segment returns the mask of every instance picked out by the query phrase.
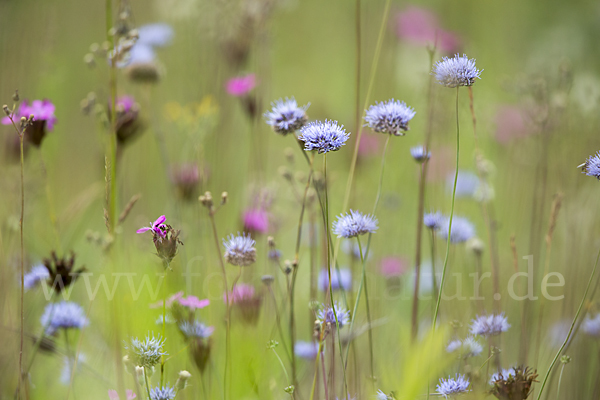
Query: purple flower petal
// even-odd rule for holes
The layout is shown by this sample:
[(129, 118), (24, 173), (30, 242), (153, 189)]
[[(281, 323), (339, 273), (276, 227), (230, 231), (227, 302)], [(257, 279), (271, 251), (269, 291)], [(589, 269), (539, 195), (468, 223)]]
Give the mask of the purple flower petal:
[(160, 225), (164, 223), (166, 220), (166, 219), (165, 215), (162, 215), (154, 222), (153, 227), (154, 228), (160, 227)]
[(139, 229), (135, 232), (138, 233), (143, 233), (147, 231), (153, 229), (149, 227), (144, 227)]

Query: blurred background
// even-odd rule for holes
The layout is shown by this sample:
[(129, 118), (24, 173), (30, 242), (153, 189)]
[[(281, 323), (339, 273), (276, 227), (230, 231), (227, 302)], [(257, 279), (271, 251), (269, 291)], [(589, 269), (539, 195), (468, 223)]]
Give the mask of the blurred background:
[[(173, 384), (180, 369), (192, 372), (192, 385), (176, 398), (220, 398), (225, 345), (223, 287), (217, 251), (207, 210), (196, 199), (209, 190), (217, 203), (224, 191), (228, 199), (215, 216), (219, 238), (246, 230), (257, 241), (258, 263), (244, 270), (239, 281), (253, 286), (260, 297), (258, 319), (247, 324), (235, 312), (232, 322), (232, 396), (244, 398), (284, 398), (288, 379), (266, 343), (273, 338), (288, 369), (289, 334), (283, 322), (287, 349), (279, 336), (276, 318), (288, 319), (286, 260), (293, 260), (300, 208), (297, 196), (303, 192), (309, 169), (293, 137), (275, 134), (262, 118), (277, 98), (294, 97), (313, 120), (336, 119), (352, 135), (344, 148), (328, 156), (327, 185), (331, 220), (342, 212), (355, 145), (359, 147), (349, 206), (370, 213), (377, 194), (385, 136), (363, 126), (362, 114), (369, 105), (392, 98), (403, 100), (417, 112), (405, 137), (392, 137), (386, 157), (381, 201), (377, 213), (380, 228), (374, 236), (367, 265), (372, 312), (377, 388), (401, 398), (423, 398), (439, 378), (466, 372), (475, 387), (485, 387), (487, 351), (473, 359), (458, 362), (444, 350), (448, 340), (466, 336), (472, 317), (494, 310), (492, 280), (482, 282), (483, 304), (467, 299), (473, 295), (472, 272), (498, 267), (500, 295), (497, 305), (513, 327), (493, 344), (502, 354), (489, 361), (489, 372), (523, 363), (543, 375), (567, 333), (589, 279), (600, 241), (596, 179), (581, 174), (577, 167), (599, 150), (600, 61), (596, 40), (600, 35), (600, 5), (595, 1), (495, 2), (466, 1), (386, 1), (203, 0), (113, 1), (111, 22), (107, 23), (105, 2), (58, 0), (49, 2), (4, 0), (0, 2), (0, 102), (12, 108), (15, 88), (22, 100), (49, 99), (55, 106), (56, 123), (39, 146), (26, 142), (24, 166), (25, 202), (25, 272), (55, 251), (61, 258), (75, 252), (76, 264), (94, 275), (73, 285), (70, 300), (80, 303), (89, 317), (89, 326), (71, 337), (82, 362), (71, 383), (62, 338), (56, 338), (56, 351), (43, 351), (34, 359), (27, 384), (29, 398), (108, 398), (107, 389), (131, 388), (133, 377), (119, 374), (124, 340), (163, 329), (156, 322), (162, 311), (148, 306), (177, 291), (212, 301), (195, 315), (213, 327), (209, 367), (200, 373), (175, 326), (167, 326), (167, 380)], [(425, 339), (417, 347), (410, 344), (420, 165), (410, 156), (410, 148), (423, 143), (430, 128), (431, 146), (424, 210), (449, 214), (455, 159), (455, 90), (431, 83), (432, 61), (458, 53), (475, 58), (482, 77), (472, 88), (480, 153), (478, 164), (468, 89), (459, 91), (461, 142), (459, 188), (454, 214), (470, 219), (484, 247), (471, 243), (451, 246), (445, 294), (440, 310), (440, 335), (435, 348)], [(18, 380), (20, 241), (20, 174), (18, 137), (10, 125), (1, 126), (0, 185), (0, 339), (0, 397), (12, 398)], [(306, 208), (295, 298), (298, 340), (310, 341), (314, 326), (310, 301), (325, 302), (324, 292), (313, 293), (317, 273), (327, 264), (319, 202), (313, 199)], [(558, 395), (558, 364), (544, 398), (600, 399), (598, 337), (578, 329), (566, 352), (573, 360), (565, 366)], [(121, 224), (108, 236), (105, 224), (105, 156), (109, 150), (111, 80), (109, 31), (126, 40), (135, 28), (141, 37), (129, 54), (115, 61), (117, 126), (122, 129), (116, 155), (116, 211), (119, 216), (134, 196), (141, 195)], [(164, 272), (149, 235), (134, 232), (163, 214), (180, 235), (181, 245), (158, 297), (143, 288), (137, 297), (130, 287), (142, 288), (143, 274), (152, 289)], [(365, 329), (356, 338), (348, 372), (350, 397), (373, 396), (366, 360), (369, 356), (364, 309), (361, 305), (355, 323)], [(541, 297), (542, 271), (561, 273), (565, 285), (547, 290), (557, 301), (518, 301), (508, 292), (512, 275), (527, 270), (526, 256), (532, 256), (534, 294)], [(25, 292), (25, 363), (30, 363), (35, 338), (41, 331), (40, 317), (49, 299), (39, 287)], [(338, 264), (353, 271), (348, 302), (350, 309), (360, 281), (360, 262), (353, 253), (354, 242), (340, 241)], [(446, 241), (436, 239), (433, 260), (429, 230), (423, 231), (422, 270), (441, 272)], [(422, 275), (418, 338), (425, 338), (431, 326), (433, 285)], [(297, 398), (310, 398), (315, 361), (298, 358)], [(110, 299), (101, 288), (92, 300), (86, 282), (94, 289), (101, 274), (107, 274), (110, 289), (116, 272), (124, 274)], [(588, 296), (581, 318), (597, 314), (597, 302)], [(337, 380), (335, 395), (342, 398), (340, 365), (331, 375)], [(268, 235), (273, 236), (280, 258), (269, 257)], [(524, 296), (526, 281), (518, 278), (516, 294)], [(430, 351), (439, 362), (434, 369), (424, 358)], [(264, 274), (275, 276), (270, 288), (260, 281)], [(230, 285), (239, 270), (227, 265)], [(320, 155), (315, 179), (323, 179)], [(374, 64), (381, 29), (381, 53)], [(554, 235), (547, 241), (548, 228), (555, 224)], [(472, 398), (485, 398), (480, 389)]]

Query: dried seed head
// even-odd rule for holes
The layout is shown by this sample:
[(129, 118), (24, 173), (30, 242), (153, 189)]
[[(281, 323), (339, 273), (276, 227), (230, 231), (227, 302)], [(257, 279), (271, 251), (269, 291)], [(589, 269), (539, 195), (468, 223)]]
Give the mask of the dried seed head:
[(3, 109), (4, 113), (8, 116), (10, 116), (10, 111), (7, 105), (3, 105)]
[(18, 102), (20, 99), (19, 95), (18, 90), (15, 90), (15, 92), (12, 97), (12, 99), (14, 102)]
[(223, 205), (227, 203), (228, 197), (228, 192), (222, 192), (221, 197), (221, 205)]

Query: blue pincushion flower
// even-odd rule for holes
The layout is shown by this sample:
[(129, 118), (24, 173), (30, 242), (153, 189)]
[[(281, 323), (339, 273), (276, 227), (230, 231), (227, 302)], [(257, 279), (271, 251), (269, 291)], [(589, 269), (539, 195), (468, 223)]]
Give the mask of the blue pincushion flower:
[(248, 266), (252, 264), (256, 261), (256, 255), (255, 242), (249, 234), (240, 234), (239, 231), (237, 237), (232, 234), (225, 240), (222, 241), (226, 249), (224, 256), (225, 260), (230, 264), (242, 267), (243, 266)]
[(163, 388), (158, 387), (152, 388), (150, 391), (150, 399), (153, 400), (171, 400), (175, 398), (176, 394), (176, 393), (175, 389), (170, 387), (168, 385), (166, 386), (161, 387)]
[(430, 229), (435, 230), (440, 229), (444, 220), (444, 218), (441, 213), (442, 212), (436, 211), (438, 212), (433, 212), (425, 214), (424, 213), (423, 221), (425, 226)]
[(337, 220), (333, 223), (333, 232), (338, 235), (338, 237), (350, 238), (369, 233), (374, 233), (378, 228), (378, 221), (373, 215), (363, 214), (357, 211), (351, 210), (349, 213), (340, 215)]
[(376, 132), (392, 134), (396, 136), (404, 136), (405, 132), (409, 129), (408, 124), (410, 120), (414, 117), (416, 113), (413, 108), (407, 106), (405, 102), (391, 99), (371, 106), (366, 112), (365, 120), (368, 126)]
[(413, 147), (410, 150), (411, 155), (416, 162), (421, 163), (425, 162), (425, 161), (430, 159), (431, 155), (431, 152), (427, 150), (425, 146), (421, 145)]
[(88, 325), (89, 322), (82, 307), (74, 302), (60, 301), (62, 302), (48, 304), (41, 318), (41, 323), (43, 327), (46, 327), (46, 335), (53, 335), (58, 329), (80, 329)]
[(45, 265), (41, 264), (32, 267), (31, 271), (24, 275), (24, 288), (27, 290), (31, 289), (39, 284), (44, 281), (46, 281), (50, 278), (50, 274), (48, 270)]
[[(450, 242), (455, 244), (458, 243), (462, 243), (467, 241), (475, 235), (475, 229), (472, 223), (465, 218), (461, 217), (453, 217), (452, 222), (452, 226), (450, 232)], [(448, 238), (448, 234), (450, 223), (450, 219), (446, 218), (442, 223), (438, 233), (439, 237), (445, 240), (449, 239)]]
[(350, 134), (345, 131), (343, 125), (338, 125), (336, 121), (325, 120), (324, 122), (320, 121), (311, 122), (300, 129), (301, 134), (298, 139), (304, 143), (304, 149), (307, 151), (311, 151), (316, 150), (320, 154), (339, 150), (349, 138)]
[(337, 317), (337, 321), (339, 324), (339, 329), (346, 325), (350, 322), (350, 312), (336, 302), (333, 309), (330, 305), (325, 305), (318, 311), (317, 316), (317, 322), (321, 324), (330, 324), (334, 326), (336, 325), (336, 315)]
[(308, 342), (304, 341), (297, 341), (294, 346), (294, 351), (295, 355), (301, 358), (306, 359), (315, 359), (317, 355), (318, 351), (318, 344), (312, 341)]
[(186, 321), (182, 322), (179, 326), (180, 331), (188, 338), (199, 338), (206, 339), (210, 337), (214, 331), (214, 327), (210, 326), (211, 327), (207, 326), (196, 320), (192, 322)]
[(126, 348), (130, 353), (130, 357), (136, 366), (148, 368), (152, 367), (158, 363), (163, 355), (168, 355), (163, 350), (165, 340), (159, 335), (158, 337), (147, 335), (144, 340), (140, 340), (137, 338), (132, 338), (130, 344)]
[(489, 381), (489, 384), (493, 386), (496, 381), (508, 380), (510, 376), (511, 377), (516, 377), (516, 372), (515, 368), (510, 367), (512, 368), (506, 369), (502, 369), (502, 371), (500, 372), (494, 373), (491, 377)]
[(449, 343), (446, 349), (448, 353), (453, 353), (458, 351), (461, 357), (465, 359), (471, 357), (479, 355), (483, 351), (483, 347), (473, 336), (469, 336), (463, 340), (455, 340)]
[(596, 177), (600, 181), (600, 151), (594, 155), (590, 156), (582, 166), (582, 172), (589, 176)]
[(507, 322), (507, 318), (504, 316), (504, 312), (500, 314), (493, 314), (486, 316), (478, 316), (477, 318), (473, 319), (470, 328), (470, 333), (474, 335), (487, 336), (485, 337), (493, 336), (497, 335), (508, 330), (512, 326)]
[(587, 334), (594, 337), (600, 337), (600, 314), (598, 314), (594, 317), (587, 316), (584, 320), (581, 325), (582, 330)]
[(268, 125), (270, 125), (275, 132), (284, 136), (290, 133), (297, 131), (305, 125), (308, 119), (306, 112), (310, 104), (300, 107), (298, 105), (294, 98), (289, 99), (287, 98), (284, 100), (280, 99), (272, 104), (272, 110), (265, 113), (264, 116)]
[(435, 76), (437, 81), (443, 86), (453, 88), (461, 86), (472, 86), (475, 82), (476, 78), (480, 79), (481, 71), (476, 68), (475, 63), (475, 59), (470, 59), (465, 55), (460, 56), (457, 54), (452, 58), (444, 57), (442, 60), (437, 62), (433, 67), (433, 73)]
[(456, 395), (468, 392), (468, 388), (470, 385), (469, 379), (466, 379), (464, 375), (456, 374), (455, 378), (449, 377), (446, 379), (441, 378), (436, 388), (438, 393), (446, 398), (450, 395)]

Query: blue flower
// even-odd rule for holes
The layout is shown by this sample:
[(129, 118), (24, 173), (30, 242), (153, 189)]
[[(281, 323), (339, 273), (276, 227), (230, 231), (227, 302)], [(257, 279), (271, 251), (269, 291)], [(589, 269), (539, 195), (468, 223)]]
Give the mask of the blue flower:
[(162, 388), (156, 387), (151, 389), (150, 392), (150, 399), (153, 400), (171, 400), (175, 398), (176, 394), (176, 393), (175, 389), (168, 386), (163, 386)]
[(424, 145), (421, 145), (413, 147), (410, 150), (411, 155), (415, 161), (419, 163), (423, 163), (424, 161), (429, 160), (431, 156), (431, 152), (427, 151), (427, 150)]
[(163, 23), (144, 24), (138, 28), (138, 34), (139, 36), (135, 45), (139, 44), (154, 47), (164, 47), (170, 44), (174, 35), (173, 29), (170, 25)]
[(389, 398), (382, 390), (378, 390), (375, 396), (376, 399), (379, 400), (387, 400), (392, 399), (391, 395)]
[(300, 107), (298, 106), (296, 101), (294, 98), (290, 99), (286, 98), (285, 100), (280, 99), (272, 104), (272, 110), (265, 113), (264, 115), (267, 124), (271, 126), (275, 132), (284, 135), (295, 132), (304, 126), (308, 119), (306, 112), (310, 104)]
[(477, 356), (483, 351), (483, 347), (473, 336), (469, 336), (463, 340), (455, 340), (451, 342), (447, 347), (447, 352), (451, 353), (459, 351), (461, 357), (466, 359), (467, 358)]
[[(476, 194), (480, 186), (480, 181), (478, 177), (475, 173), (469, 171), (465, 171), (459, 170), (458, 175), (456, 186), (456, 197), (474, 197)], [(446, 190), (451, 193), (453, 191), (455, 175), (454, 173), (449, 173), (446, 178)]]
[(442, 60), (437, 62), (433, 67), (433, 73), (435, 76), (437, 81), (443, 86), (453, 88), (461, 86), (472, 86), (475, 82), (476, 78), (480, 79), (480, 75), (481, 71), (476, 68), (475, 63), (475, 59), (470, 59), (465, 55), (460, 56), (457, 54), (452, 58), (444, 57)]
[(470, 333), (474, 335), (487, 336), (494, 336), (506, 331), (511, 327), (503, 313), (496, 315), (497, 314), (492, 314), (488, 316), (477, 316), (477, 318), (473, 319), (470, 328)]
[(513, 378), (516, 377), (516, 372), (514, 368), (510, 368), (508, 369), (504, 369), (503, 368), (501, 372), (494, 373), (491, 377), (488, 384), (493, 385), (497, 381), (507, 380), (508, 378), (512, 376)]
[(435, 230), (439, 229), (442, 225), (444, 218), (441, 213), (441, 212), (438, 211), (434, 213), (433, 212), (425, 214), (423, 218), (424, 224), (427, 228), (434, 230)]
[(595, 177), (600, 180), (600, 151), (596, 155), (590, 156), (582, 166), (582, 172), (589, 176)]
[(317, 343), (313, 342), (297, 341), (294, 346), (294, 351), (295, 355), (301, 358), (306, 359), (315, 359), (317, 355), (318, 351), (318, 347)]
[(31, 267), (33, 268), (28, 273), (24, 275), (24, 286), (26, 290), (31, 289), (43, 281), (50, 279), (50, 274), (47, 268), (42, 264)]
[(346, 325), (350, 322), (350, 312), (336, 302), (333, 309), (330, 305), (323, 305), (321, 309), (317, 312), (317, 322), (321, 324), (330, 324), (334, 326), (336, 325), (336, 315), (337, 317), (337, 321), (339, 324), (339, 329)]
[(403, 102), (392, 99), (385, 102), (377, 103), (373, 105), (366, 111), (365, 120), (370, 128), (379, 133), (387, 133), (402, 137), (409, 128), (407, 123), (414, 117), (416, 113), (413, 108), (409, 107)]
[(199, 338), (206, 339), (210, 337), (214, 331), (214, 327), (208, 327), (196, 320), (192, 322), (186, 321), (182, 322), (179, 326), (180, 331), (188, 338)]
[(300, 129), (301, 134), (298, 139), (304, 142), (305, 146), (304, 149), (307, 151), (317, 150), (319, 154), (335, 151), (339, 150), (349, 138), (350, 134), (344, 130), (343, 125), (338, 126), (337, 121), (333, 121), (325, 120), (324, 122), (320, 121), (311, 122)]
[[(472, 223), (465, 218), (461, 217), (453, 217), (452, 222), (452, 226), (450, 236), (450, 243), (462, 243), (467, 241), (475, 235), (475, 229)], [(438, 232), (439, 237), (445, 240), (448, 240), (448, 235), (450, 220), (448, 217), (443, 222)]]
[(156, 339), (154, 336), (147, 335), (145, 339), (142, 341), (137, 338), (132, 338), (130, 345), (124, 347), (130, 351), (130, 357), (136, 366), (147, 367), (151, 367), (160, 362), (162, 356), (168, 354), (162, 350), (163, 348), (165, 340), (161, 338), (160, 334)]
[(43, 327), (46, 327), (46, 335), (52, 335), (59, 329), (69, 329), (71, 328), (80, 329), (88, 325), (89, 321), (85, 315), (83, 308), (79, 305), (73, 302), (61, 301), (62, 302), (48, 304), (41, 318), (41, 323)]
[[(332, 267), (331, 274), (331, 282), (332, 290), (337, 290), (342, 289), (346, 291), (350, 290), (352, 286), (352, 272), (348, 269), (340, 269), (339, 271), (333, 268)], [(320, 291), (326, 292), (329, 288), (329, 272), (325, 269), (320, 271), (318, 278), (318, 286)]]
[(455, 378), (449, 377), (446, 379), (441, 378), (436, 388), (438, 393), (446, 398), (450, 395), (455, 395), (468, 392), (468, 388), (470, 384), (469, 380), (463, 375), (456, 374)]
[(366, 215), (351, 209), (349, 213), (340, 215), (337, 220), (333, 222), (333, 232), (338, 235), (338, 237), (350, 238), (369, 233), (374, 233), (378, 228), (378, 220), (372, 215)]
[(240, 266), (248, 266), (252, 264), (256, 261), (256, 255), (255, 242), (249, 234), (240, 234), (238, 231), (238, 236), (230, 235), (227, 240), (223, 239), (223, 243), (226, 249), (224, 256), (227, 262), (233, 265)]
[(592, 318), (588, 315), (584, 320), (581, 325), (582, 331), (589, 335), (596, 337), (600, 337), (600, 314), (598, 314)]

